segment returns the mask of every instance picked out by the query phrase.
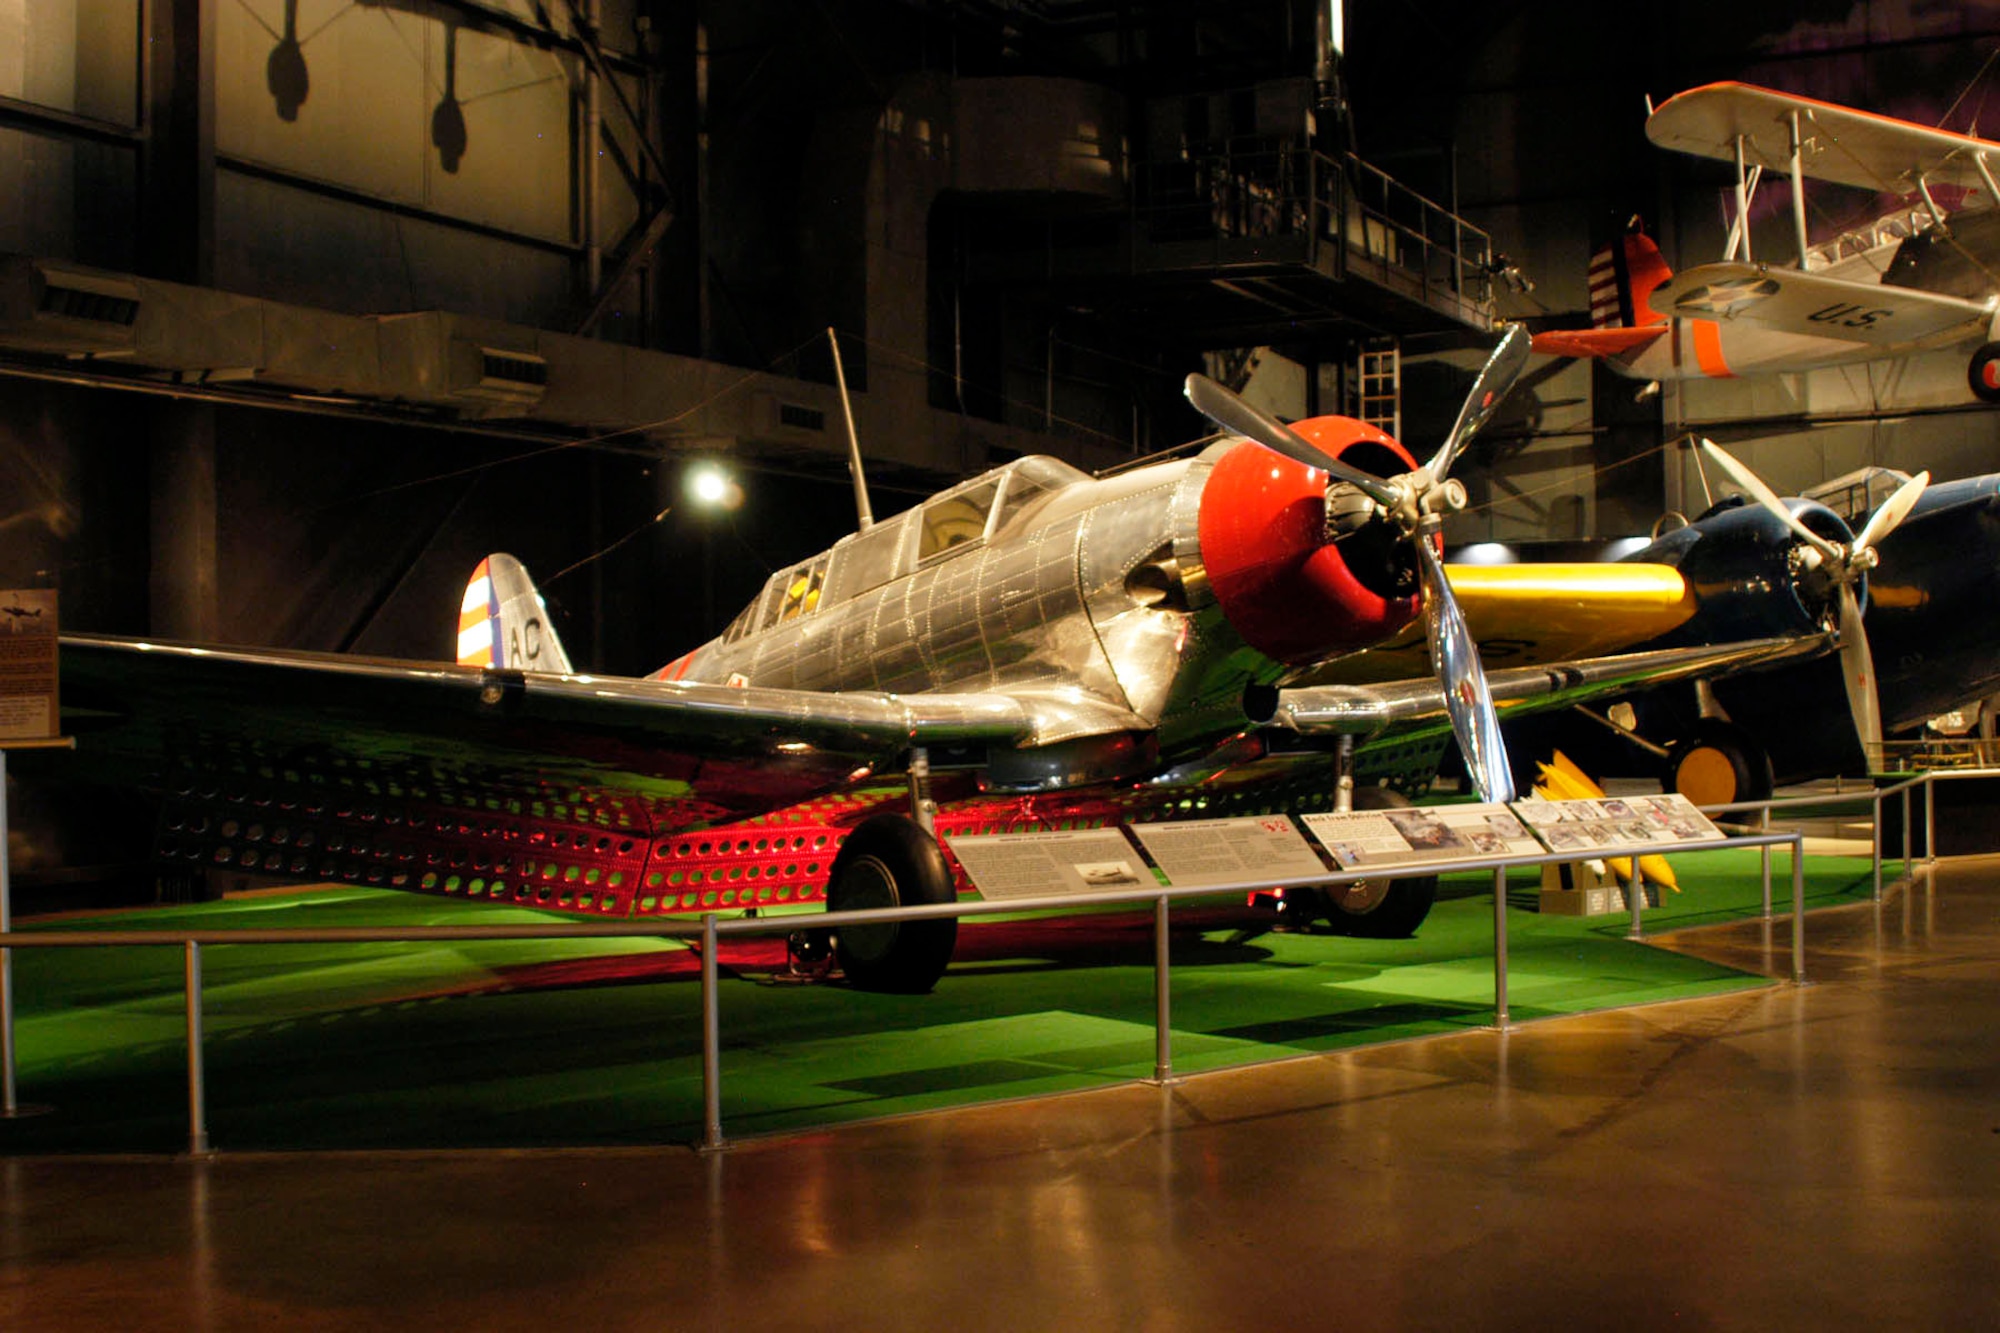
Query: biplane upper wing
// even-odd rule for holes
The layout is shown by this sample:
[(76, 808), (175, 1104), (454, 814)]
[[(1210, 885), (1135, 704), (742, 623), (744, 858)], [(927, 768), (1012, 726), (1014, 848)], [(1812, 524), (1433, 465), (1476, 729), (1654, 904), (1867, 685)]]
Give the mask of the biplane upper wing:
[(1801, 172), (1810, 178), (1895, 194), (1914, 192), (1920, 179), (1972, 189), (1991, 188), (1980, 172), (2000, 172), (2000, 143), (1742, 83), (1720, 82), (1682, 92), (1659, 106), (1647, 120), (1646, 135), (1656, 146), (1734, 163), (1740, 137), (1745, 164), (1785, 173), (1790, 168), (1794, 112), (1799, 120)]
[(1840, 279), (1787, 267), (1721, 261), (1683, 271), (1653, 291), (1648, 304), (1655, 312), (1681, 318), (1748, 321), (1786, 331), (1884, 347), (1906, 346), (1981, 332), (1994, 316), (1994, 298), (1976, 301), (1905, 287)]

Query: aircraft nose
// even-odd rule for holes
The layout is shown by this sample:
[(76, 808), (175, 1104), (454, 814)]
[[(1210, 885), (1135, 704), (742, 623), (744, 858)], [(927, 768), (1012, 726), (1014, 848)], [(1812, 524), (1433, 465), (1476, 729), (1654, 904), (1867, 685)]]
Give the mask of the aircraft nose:
[[(1225, 616), (1251, 647), (1275, 660), (1298, 665), (1373, 644), (1402, 630), (1420, 611), (1414, 583), (1398, 579), (1408, 556), (1379, 523), (1368, 525), (1332, 544), (1327, 540), (1327, 474), (1247, 441), (1218, 458), (1205, 484), (1199, 511), (1199, 535), (1204, 567)], [(1293, 429), (1344, 461), (1381, 476), (1415, 469), (1415, 461), (1399, 444), (1365, 424), (1345, 418), (1323, 416), (1298, 423)], [(1336, 504), (1342, 501), (1344, 488), (1335, 487)]]

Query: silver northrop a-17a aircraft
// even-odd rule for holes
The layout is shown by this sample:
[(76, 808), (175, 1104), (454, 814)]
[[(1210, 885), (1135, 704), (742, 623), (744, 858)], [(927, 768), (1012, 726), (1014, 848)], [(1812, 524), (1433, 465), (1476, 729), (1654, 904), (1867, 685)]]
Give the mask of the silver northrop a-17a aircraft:
[[(2000, 143), (1739, 83), (1718, 83), (1679, 93), (1650, 114), (1645, 132), (1659, 146), (1736, 164), (1735, 217), (1724, 258), (1674, 275), (1650, 239), (1634, 231), (1593, 257), (1590, 274), (1592, 329), (1537, 334), (1536, 352), (1600, 358), (1624, 375), (1647, 381), (1732, 377), (1805, 370), (1976, 342), (1967, 367), (1970, 389), (1982, 401), (2000, 404), (2000, 187)], [(1862, 227), (1816, 245), (1808, 244), (1803, 183), (1808, 177), (1916, 200)], [(1752, 259), (1747, 214), (1764, 170), (1785, 171), (1790, 179), (1797, 252), (1782, 264)], [(1933, 192), (1944, 188), (1981, 205), (1947, 213)]]
[[(575, 672), (524, 570), (504, 554), (484, 561), (466, 593), (455, 666), (71, 636), (64, 647), (64, 726), (80, 739), (74, 761), (163, 794), (160, 853), (175, 865), (373, 884), (601, 916), (746, 910), (824, 898), (841, 910), (952, 899), (958, 880), (939, 836), (1340, 805), (1358, 776), (1362, 800), (1388, 800), (1384, 777), (1432, 770), (1454, 736), (1482, 797), (1513, 798), (1498, 716), (1824, 651), (1838, 588), (1791, 557), (1800, 538), (1762, 511), (1684, 552), (1679, 565), (1546, 565), (1444, 572), (1438, 522), (1465, 494), (1448, 473), (1526, 361), (1528, 337), (1516, 328), (1496, 348), (1447, 438), (1423, 464), (1381, 431), (1339, 416), (1281, 426), (1197, 375), (1189, 397), (1232, 435), (1200, 451), (1094, 478), (1047, 457), (1020, 458), (883, 521), (862, 530), (777, 575), (722, 635), (643, 680)], [(840, 931), (835, 948), (851, 983), (894, 990), (928, 990), (951, 957), (955, 922)], [(1361, 934), (1408, 934), (1430, 908), (1433, 880), (1351, 887), (1324, 905), (1337, 924)], [(1507, 642), (1506, 670), (1483, 671), (1466, 618), (1482, 639)], [(1810, 506), (1802, 520), (1837, 542), (1852, 537), (1832, 512)]]

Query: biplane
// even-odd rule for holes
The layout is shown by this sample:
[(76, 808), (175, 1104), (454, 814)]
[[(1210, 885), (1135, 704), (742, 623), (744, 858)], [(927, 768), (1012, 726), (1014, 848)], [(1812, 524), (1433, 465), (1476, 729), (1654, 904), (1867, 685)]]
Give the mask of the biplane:
[[(1748, 85), (1724, 82), (1680, 93), (1654, 110), (1646, 123), (1647, 138), (1663, 148), (1732, 163), (1737, 168), (1730, 229), (1723, 259), (1674, 274), (1651, 239), (1635, 228), (1593, 256), (1589, 278), (1592, 328), (1537, 333), (1533, 349), (1553, 355), (1598, 358), (1622, 374), (1648, 382), (1774, 374), (1969, 344), (1968, 387), (1983, 402), (2000, 403), (2000, 195), (1995, 183), (2000, 143)], [(1867, 189), (1900, 200), (1895, 210), (1827, 241), (1808, 241), (1804, 185), (1808, 178)], [(1753, 257), (1749, 219), (1756, 190), (1765, 171), (1786, 172), (1791, 189), (1795, 251), (1782, 262)], [(1938, 198), (1941, 193), (1961, 206), (1949, 213)]]

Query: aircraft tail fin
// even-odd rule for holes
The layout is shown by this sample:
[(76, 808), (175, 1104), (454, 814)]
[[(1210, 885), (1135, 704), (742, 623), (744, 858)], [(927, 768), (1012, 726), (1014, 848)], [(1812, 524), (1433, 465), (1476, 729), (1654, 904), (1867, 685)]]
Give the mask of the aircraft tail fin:
[(1666, 317), (1651, 311), (1645, 303), (1653, 291), (1671, 278), (1672, 272), (1653, 240), (1642, 231), (1636, 218), (1625, 233), (1593, 254), (1589, 269), (1590, 310), (1593, 327), (1642, 327), (1665, 323)]
[(522, 564), (510, 555), (495, 552), (479, 563), (466, 587), (459, 619), (457, 655), (458, 664), (568, 674), (574, 669), (549, 618), (542, 598)]

